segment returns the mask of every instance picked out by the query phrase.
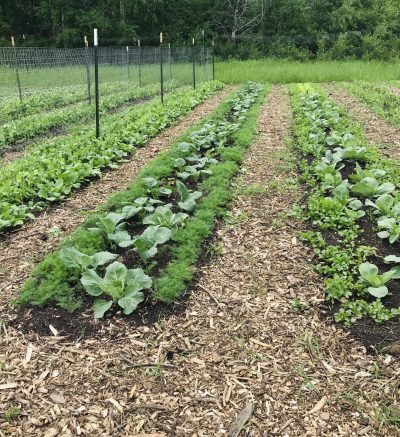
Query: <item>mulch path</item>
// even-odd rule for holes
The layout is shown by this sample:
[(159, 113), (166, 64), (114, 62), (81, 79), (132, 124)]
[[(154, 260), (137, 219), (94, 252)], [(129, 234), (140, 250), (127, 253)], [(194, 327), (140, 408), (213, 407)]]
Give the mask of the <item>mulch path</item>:
[(334, 85), (323, 85), (329, 97), (338, 104), (344, 106), (349, 111), (349, 115), (362, 126), (364, 135), (368, 142), (380, 148), (385, 155), (391, 158), (396, 159), (400, 158), (400, 129), (393, 126), (378, 116), (366, 106), (344, 90)]
[[(121, 318), (100, 322), (101, 328), (94, 337), (84, 335), (74, 342), (50, 328), (47, 336), (24, 334), (4, 324), (0, 338), (0, 361), (4, 363), (0, 385), (0, 410), (5, 411), (12, 406), (20, 409), (20, 416), (0, 425), (0, 431), (5, 435), (50, 437), (84, 435), (146, 437), (287, 436), (337, 437), (342, 436), (396, 436), (400, 433), (385, 420), (389, 408), (394, 418), (399, 417), (398, 394), (399, 366), (392, 357), (370, 357), (363, 347), (349, 339), (347, 334), (320, 317), (320, 307), (324, 297), (320, 279), (313, 271), (313, 255), (295, 236), (303, 225), (287, 214), (302, 195), (285, 141), (290, 131), (290, 102), (283, 87), (273, 87), (259, 119), (257, 136), (244, 164), (244, 173), (236, 180), (237, 194), (226, 223), (220, 223), (210, 246), (211, 261), (200, 269), (194, 291), (176, 313), (149, 326), (133, 327)], [(292, 305), (295, 297), (309, 307), (305, 312)]]

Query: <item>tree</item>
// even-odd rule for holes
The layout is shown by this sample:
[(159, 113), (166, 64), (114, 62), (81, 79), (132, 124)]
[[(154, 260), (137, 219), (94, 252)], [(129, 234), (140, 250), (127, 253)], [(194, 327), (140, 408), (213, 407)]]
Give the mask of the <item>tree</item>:
[(218, 30), (229, 36), (232, 42), (236, 41), (238, 34), (243, 34), (253, 29), (262, 23), (265, 16), (265, 13), (267, 0), (224, 0), (226, 1), (219, 2), (212, 12), (212, 19)]

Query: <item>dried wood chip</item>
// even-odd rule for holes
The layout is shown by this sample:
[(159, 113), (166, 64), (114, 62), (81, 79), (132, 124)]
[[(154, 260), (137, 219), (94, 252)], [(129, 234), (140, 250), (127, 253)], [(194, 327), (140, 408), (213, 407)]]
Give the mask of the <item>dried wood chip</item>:
[(324, 395), (324, 397), (322, 397), (320, 401), (310, 410), (308, 414), (312, 414), (317, 412), (322, 409), (325, 405), (327, 401), (327, 399)]
[(50, 394), (50, 396), (49, 396), (52, 401), (57, 404), (65, 404), (65, 399), (62, 394), (58, 394), (52, 393), (54, 394)]
[(3, 384), (0, 384), (0, 390), (6, 390), (16, 388), (18, 387), (18, 384), (16, 383), (7, 383)]
[(231, 437), (236, 437), (238, 436), (245, 425), (249, 420), (251, 417), (253, 413), (254, 405), (250, 403), (246, 405), (246, 406), (239, 414), (236, 420), (232, 425), (228, 432), (228, 436)]
[(109, 398), (105, 400), (110, 403), (122, 414), (123, 414), (123, 408), (116, 400), (112, 398)]

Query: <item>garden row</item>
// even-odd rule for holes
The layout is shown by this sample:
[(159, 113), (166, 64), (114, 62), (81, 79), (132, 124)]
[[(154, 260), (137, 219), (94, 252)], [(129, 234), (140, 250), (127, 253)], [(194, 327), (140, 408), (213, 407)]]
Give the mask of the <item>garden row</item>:
[[(13, 120), (42, 111), (69, 105), (80, 101), (87, 100), (88, 96), (87, 86), (82, 85), (77, 86), (67, 86), (54, 88), (47, 90), (37, 90), (28, 95), (24, 96), (22, 101), (16, 97), (0, 100), (0, 123), (4, 123), (10, 120)], [(102, 96), (108, 95), (114, 93), (119, 92), (127, 86), (127, 82), (117, 82), (102, 83), (100, 87), (100, 92)]]
[(216, 217), (223, 214), (226, 204), (231, 197), (230, 181), (237, 172), (244, 153), (255, 131), (259, 108), (267, 92), (261, 84), (248, 83), (230, 99), (219, 106), (216, 111), (198, 126), (189, 130), (166, 152), (147, 165), (137, 179), (125, 190), (114, 195), (103, 208), (84, 223), (61, 245), (61, 249), (49, 255), (37, 266), (30, 279), (25, 284), (17, 303), (25, 305), (56, 305), (71, 311), (78, 309), (89, 295), (97, 319), (113, 306), (122, 308), (125, 314), (131, 314), (144, 299), (151, 303), (155, 301), (171, 302), (180, 297), (193, 277), (196, 265), (206, 240), (212, 233)]
[(73, 135), (43, 143), (29, 151), (23, 157), (3, 168), (0, 175), (0, 231), (10, 227), (21, 225), (27, 218), (33, 218), (32, 213), (45, 207), (48, 203), (57, 201), (67, 196), (83, 182), (100, 175), (103, 168), (112, 167), (132, 153), (135, 148), (144, 144), (152, 137), (188, 112), (222, 86), (219, 82), (212, 82), (201, 85), (197, 90), (180, 90), (166, 97), (164, 105), (159, 102), (128, 110), (121, 116), (104, 125), (104, 135), (98, 140), (93, 133), (78, 131)]
[(400, 174), (395, 162), (381, 156), (375, 148), (367, 144), (359, 127), (350, 120), (343, 109), (331, 102), (317, 86), (300, 85), (290, 87), (295, 114), (295, 132), (300, 158), (299, 165), (302, 178), (309, 188), (303, 215), (310, 223), (310, 230), (301, 235), (313, 248), (319, 261), (317, 269), (325, 278), (326, 297), (336, 311), (336, 320), (348, 325), (365, 316), (371, 317), (378, 324), (400, 315), (400, 261), (399, 252), (400, 230), (400, 192), (397, 187), (400, 180)]
[[(83, 102), (63, 108), (59, 108), (48, 112), (34, 114), (14, 121), (10, 121), (3, 125), (0, 134), (0, 150), (10, 146), (15, 143), (24, 141), (46, 133), (52, 129), (70, 124), (77, 121), (85, 120), (91, 117), (94, 118), (94, 104), (88, 106), (87, 102)], [(139, 88), (135, 87), (108, 95), (100, 100), (100, 114), (117, 108), (125, 103), (150, 97), (158, 94), (160, 90), (159, 85), (150, 85)], [(167, 88), (171, 90), (171, 83)]]
[(362, 82), (346, 82), (339, 85), (359, 100), (370, 108), (375, 114), (384, 119), (394, 126), (400, 127), (400, 95), (392, 91), (388, 84), (377, 84)]

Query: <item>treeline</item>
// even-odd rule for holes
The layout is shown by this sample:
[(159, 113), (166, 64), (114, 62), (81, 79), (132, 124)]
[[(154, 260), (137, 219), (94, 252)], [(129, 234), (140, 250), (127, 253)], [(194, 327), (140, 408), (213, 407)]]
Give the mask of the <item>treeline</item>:
[(370, 59), (387, 60), (397, 57), (400, 51), (400, 0), (95, 0), (3, 0), (0, 4), (0, 45), (9, 45), (11, 35), (15, 36), (18, 46), (82, 47), (84, 35), (92, 36), (93, 28), (98, 27), (101, 45), (134, 45), (139, 37), (143, 45), (157, 45), (159, 32), (163, 32), (166, 40), (175, 45), (190, 44), (193, 36), (200, 43), (210, 44), (211, 38), (215, 40), (217, 54), (224, 59), (232, 57), (241, 59), (265, 57), (273, 57), (302, 60), (315, 59)]

